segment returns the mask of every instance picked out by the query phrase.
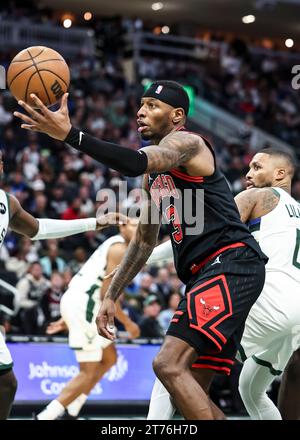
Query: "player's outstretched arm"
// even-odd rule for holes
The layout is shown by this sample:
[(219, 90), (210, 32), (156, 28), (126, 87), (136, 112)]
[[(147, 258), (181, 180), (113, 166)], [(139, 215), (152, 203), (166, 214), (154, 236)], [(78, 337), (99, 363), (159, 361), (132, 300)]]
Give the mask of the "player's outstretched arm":
[[(132, 280), (142, 268), (146, 262), (155, 246), (160, 226), (160, 222), (151, 223), (151, 208), (154, 209), (150, 196), (148, 193), (148, 199), (144, 201), (141, 213), (140, 221), (135, 235), (128, 247), (125, 255), (121, 263), (108, 288), (96, 320), (99, 334), (111, 340), (114, 339), (113, 331), (114, 327), (114, 319), (116, 312), (115, 303), (121, 294), (123, 290)], [(147, 190), (147, 186), (145, 181), (143, 189)]]
[(128, 176), (137, 176), (145, 173), (158, 172), (163, 172), (187, 163), (200, 152), (204, 146), (204, 142), (201, 137), (190, 133), (176, 131), (172, 132), (163, 139), (158, 146), (149, 146), (137, 151), (124, 147), (120, 145), (100, 140), (71, 126), (68, 110), (67, 101), (68, 94), (63, 95), (60, 108), (56, 112), (51, 111), (34, 95), (30, 95), (39, 111), (37, 111), (23, 101), (17, 102), (26, 110), (27, 114), (14, 111), (14, 115), (23, 121), (22, 128), (33, 131), (43, 132), (56, 139), (62, 140), (77, 149), (89, 155), (96, 160)]
[(101, 230), (112, 225), (117, 225), (126, 222), (127, 217), (118, 213), (110, 213), (93, 218), (87, 218), (75, 220), (38, 219), (34, 218), (33, 216), (23, 209), (18, 200), (13, 195), (8, 195), (10, 207), (10, 221), (9, 225), (11, 229), (34, 240), (39, 240), (55, 238), (61, 238), (93, 230)]

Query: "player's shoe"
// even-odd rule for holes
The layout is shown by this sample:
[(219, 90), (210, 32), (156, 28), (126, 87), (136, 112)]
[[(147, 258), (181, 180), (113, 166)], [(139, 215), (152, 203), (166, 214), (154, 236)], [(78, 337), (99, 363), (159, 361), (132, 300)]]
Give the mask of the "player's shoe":
[(62, 416), (57, 419), (60, 420), (77, 420), (78, 418), (77, 416), (73, 416), (69, 414), (67, 410), (66, 410)]

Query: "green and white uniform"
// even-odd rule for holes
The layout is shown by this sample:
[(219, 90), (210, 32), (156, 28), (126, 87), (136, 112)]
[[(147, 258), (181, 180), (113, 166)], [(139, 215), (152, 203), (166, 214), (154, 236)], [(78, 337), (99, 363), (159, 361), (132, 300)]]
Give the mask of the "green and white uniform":
[(262, 250), (269, 258), (266, 268), (266, 278), (263, 290), (250, 312), (246, 321), (245, 329), (241, 343), (242, 348), (240, 352), (241, 358), (253, 356), (254, 361), (269, 368), (273, 375), (280, 375), (293, 352), (300, 346), (300, 256), (299, 252), (300, 238), (300, 204), (281, 188), (272, 188), (280, 197), (278, 205), (269, 213), (249, 223), (249, 228), (259, 243)]
[(78, 362), (95, 362), (101, 360), (103, 350), (113, 342), (101, 337), (98, 333), (95, 320), (101, 304), (100, 297), (100, 291), (107, 264), (107, 257), (109, 249), (113, 244), (120, 243), (124, 243), (124, 239), (119, 234), (110, 238), (100, 245), (70, 282), (67, 290), (62, 297), (60, 307), (61, 315), (68, 327), (69, 331), (69, 346), (75, 350), (76, 358)]
[[(8, 229), (9, 223), (9, 206), (8, 195), (2, 190), (0, 190), (0, 245), (1, 247), (5, 237)], [(13, 363), (10, 353), (5, 343), (5, 340), (3, 335), (0, 330), (0, 370), (10, 369), (12, 367)]]

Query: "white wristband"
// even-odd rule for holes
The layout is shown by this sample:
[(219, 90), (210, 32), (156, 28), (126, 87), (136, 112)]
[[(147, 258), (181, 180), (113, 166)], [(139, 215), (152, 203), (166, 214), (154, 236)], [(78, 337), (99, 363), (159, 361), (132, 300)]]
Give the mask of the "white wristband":
[(73, 235), (80, 233), (86, 232), (92, 230), (96, 230), (97, 223), (95, 218), (84, 218), (86, 219), (67, 220), (45, 219), (37, 219), (39, 223), (39, 228), (37, 234), (30, 240), (39, 240), (56, 238), (60, 238)]
[(156, 264), (162, 264), (170, 262), (174, 260), (172, 245), (170, 240), (169, 240), (155, 247), (151, 255), (148, 259), (146, 263), (147, 265)]

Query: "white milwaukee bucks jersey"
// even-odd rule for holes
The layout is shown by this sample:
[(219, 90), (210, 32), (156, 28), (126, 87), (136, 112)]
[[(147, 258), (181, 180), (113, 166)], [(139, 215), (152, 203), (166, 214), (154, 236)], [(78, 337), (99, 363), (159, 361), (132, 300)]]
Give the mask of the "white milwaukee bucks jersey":
[[(7, 232), (9, 224), (9, 204), (8, 195), (2, 190), (0, 190), (0, 247), (1, 247)], [(0, 374), (1, 371), (10, 369), (12, 366), (12, 359), (8, 349), (5, 343), (4, 338), (0, 330)]]
[(280, 198), (278, 205), (269, 213), (259, 218), (250, 221), (248, 225), (250, 230), (258, 242), (262, 250), (269, 258), (266, 268), (266, 272), (283, 272), (300, 283), (300, 255), (299, 251), (300, 239), (300, 204), (284, 190), (280, 188), (273, 188), (274, 192), (278, 194)]
[(1, 247), (5, 237), (8, 229), (9, 223), (9, 203), (8, 198), (9, 196), (2, 190), (0, 190), (0, 245)]
[(96, 249), (96, 250), (72, 279), (69, 284), (69, 288), (75, 288), (84, 292), (90, 289), (92, 286), (97, 289), (101, 287), (107, 264), (107, 255), (110, 248), (113, 244), (118, 243), (124, 243), (124, 240), (121, 235), (116, 235), (108, 239)]

